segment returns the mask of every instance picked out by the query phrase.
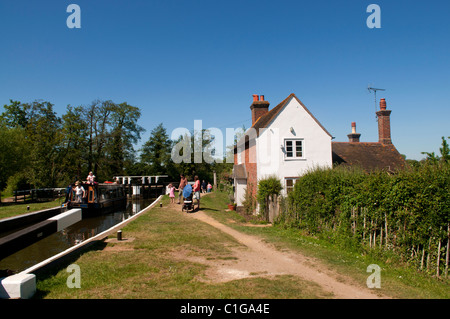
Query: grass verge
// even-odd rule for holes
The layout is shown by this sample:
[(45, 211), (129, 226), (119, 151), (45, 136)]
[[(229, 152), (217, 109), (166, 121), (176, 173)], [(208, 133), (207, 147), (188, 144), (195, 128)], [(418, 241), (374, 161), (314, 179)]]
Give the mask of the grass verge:
[[(71, 261), (50, 272), (39, 274), (37, 279), (37, 293), (34, 298), (59, 299), (69, 299), (73, 298), (86, 299), (100, 298), (117, 299), (157, 299), (196, 299), (211, 298), (216, 299), (231, 298), (235, 299), (246, 298), (252, 299), (261, 298), (265, 299), (286, 298), (323, 298), (330, 297), (318, 285), (290, 276), (259, 277), (255, 274), (248, 278), (223, 282), (205, 280), (205, 272), (209, 266), (177, 257), (178, 253), (190, 257), (200, 256), (209, 260), (223, 260), (232, 259), (232, 247), (241, 245), (230, 236), (209, 225), (188, 216), (182, 212), (179, 205), (169, 205), (168, 198), (163, 198), (163, 208), (155, 207), (146, 212), (122, 229), (124, 242), (101, 242)], [(66, 284), (69, 276), (66, 270), (70, 262), (80, 266), (80, 289), (69, 289)]]
[[(0, 219), (2, 219), (16, 216), (21, 215), (32, 212), (61, 206), (62, 199), (55, 199), (57, 200), (47, 202), (43, 202), (37, 203), (37, 202), (21, 204), (11, 203), (2, 203), (0, 206)], [(26, 209), (29, 205), (29, 210)]]

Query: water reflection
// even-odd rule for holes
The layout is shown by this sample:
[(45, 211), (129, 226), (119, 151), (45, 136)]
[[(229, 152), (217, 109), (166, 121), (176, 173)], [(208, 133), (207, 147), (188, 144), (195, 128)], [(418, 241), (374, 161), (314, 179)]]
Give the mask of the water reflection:
[(0, 261), (0, 269), (11, 269), (15, 271), (22, 271), (63, 251), (104, 231), (125, 220), (139, 212), (152, 203), (155, 199), (135, 199), (128, 202), (126, 209), (92, 217), (86, 218), (75, 224), (61, 231), (43, 239), (1, 260)]

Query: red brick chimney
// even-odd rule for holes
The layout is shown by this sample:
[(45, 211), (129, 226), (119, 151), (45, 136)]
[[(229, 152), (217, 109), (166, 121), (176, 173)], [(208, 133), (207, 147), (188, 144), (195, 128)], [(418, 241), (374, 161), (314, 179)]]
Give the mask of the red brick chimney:
[(347, 135), (349, 139), (349, 142), (355, 142), (353, 143), (360, 142), (360, 138), (361, 134), (357, 133), (356, 132), (356, 122), (352, 122), (351, 124), (352, 128), (352, 133)]
[(391, 110), (387, 110), (386, 107), (386, 102), (384, 98), (383, 98), (381, 99), (380, 100), (380, 111), (376, 112), (376, 114), (378, 118), (378, 124), (379, 142), (383, 144), (392, 144), (390, 128), (390, 118)]
[(264, 95), (259, 96), (255, 94), (253, 96), (253, 102), (250, 107), (252, 115), (252, 127), (256, 121), (262, 116), (268, 113), (270, 103), (269, 102), (264, 100)]

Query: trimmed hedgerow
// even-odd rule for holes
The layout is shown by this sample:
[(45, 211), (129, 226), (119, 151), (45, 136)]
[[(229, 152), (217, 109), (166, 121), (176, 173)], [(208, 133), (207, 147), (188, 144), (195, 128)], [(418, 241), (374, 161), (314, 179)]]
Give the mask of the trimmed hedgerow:
[(355, 168), (337, 167), (333, 169), (315, 169), (302, 176), (296, 183), (293, 190), (283, 202), (282, 208), (277, 220), (278, 224), (302, 229), (310, 234), (329, 240), (337, 244), (360, 250), (367, 250), (384, 253), (391, 252), (401, 260), (409, 263), (420, 269), (439, 275), (444, 271), (446, 277), (448, 272), (448, 247), (450, 204), (450, 163), (443, 161), (436, 163), (427, 162), (393, 174), (382, 171), (367, 173), (360, 169)]

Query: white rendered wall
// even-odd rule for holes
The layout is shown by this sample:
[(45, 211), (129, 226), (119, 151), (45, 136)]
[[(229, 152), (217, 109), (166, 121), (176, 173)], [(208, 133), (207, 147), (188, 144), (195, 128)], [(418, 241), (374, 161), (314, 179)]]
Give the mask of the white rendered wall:
[(237, 205), (238, 206), (243, 206), (243, 204), (245, 197), (245, 193), (247, 185), (247, 180), (245, 179), (235, 179), (235, 202)]
[[(281, 181), (284, 188), (284, 179), (287, 177), (295, 177), (303, 175), (308, 170), (318, 166), (323, 167), (332, 167), (332, 161), (331, 138), (300, 104), (293, 96), (270, 124), (269, 122), (267, 129), (260, 131), (260, 135), (257, 140), (257, 159), (258, 157), (257, 170), (258, 180), (271, 175), (276, 175)], [(303, 150), (304, 154), (302, 159), (285, 159), (285, 155), (280, 147), (284, 145), (285, 138), (303, 139)], [(293, 132), (290, 131), (292, 126)]]

